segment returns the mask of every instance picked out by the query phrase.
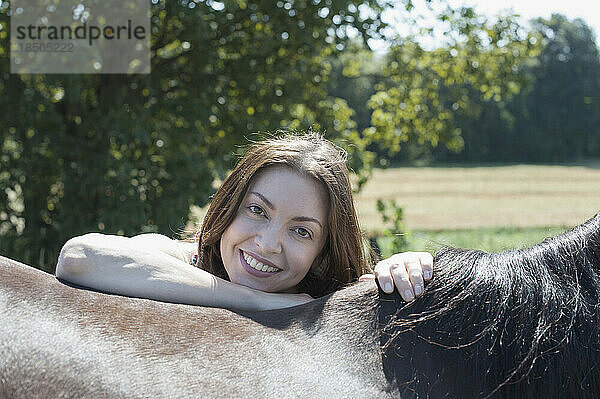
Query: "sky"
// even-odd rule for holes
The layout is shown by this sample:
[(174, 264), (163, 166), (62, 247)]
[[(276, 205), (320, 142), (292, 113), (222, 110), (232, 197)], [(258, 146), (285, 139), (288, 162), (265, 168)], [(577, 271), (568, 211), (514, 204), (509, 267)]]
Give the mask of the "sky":
[[(538, 17), (549, 18), (552, 13), (561, 13), (571, 20), (575, 18), (582, 18), (593, 29), (596, 35), (596, 42), (600, 44), (598, 37), (600, 30), (600, 3), (596, 0), (478, 0), (449, 0), (444, 4), (449, 4), (453, 9), (462, 6), (473, 6), (478, 13), (492, 17), (504, 10), (512, 9), (514, 13), (519, 14), (524, 21)], [(391, 11), (384, 14), (384, 21), (389, 23), (402, 34), (408, 33), (409, 25), (402, 20), (402, 11)], [(423, 15), (425, 24), (434, 23), (433, 14), (426, 8), (424, 0), (413, 0), (417, 12)], [(369, 43), (376, 50), (384, 50), (385, 46), (382, 42)]]

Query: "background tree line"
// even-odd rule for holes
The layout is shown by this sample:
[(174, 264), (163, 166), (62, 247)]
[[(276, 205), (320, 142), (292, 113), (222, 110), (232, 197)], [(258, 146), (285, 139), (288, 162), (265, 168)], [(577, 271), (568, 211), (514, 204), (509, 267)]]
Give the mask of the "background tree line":
[[(540, 18), (533, 21), (527, 31), (509, 15), (490, 24), (468, 8), (448, 12), (439, 18), (452, 24), (451, 34), (461, 33), (458, 40), (451, 40), (439, 48), (427, 51), (420, 46), (418, 38), (404, 38), (386, 54), (375, 60), (372, 53), (361, 48), (355, 50), (355, 55), (346, 54), (347, 63), (339, 68), (330, 91), (345, 99), (355, 110), (369, 98), (369, 107), (356, 114), (359, 129), (373, 137), (371, 149), (375, 151), (384, 167), (391, 161), (409, 162), (418, 160), (449, 162), (571, 162), (600, 157), (600, 59), (594, 34), (581, 18), (570, 21), (562, 15), (554, 14), (547, 20)], [(348, 72), (352, 64), (363, 65), (362, 73)], [(498, 77), (504, 81), (502, 85), (496, 84)], [(453, 73), (458, 66), (459, 74)]]
[[(448, 25), (444, 43), (434, 50), (423, 49), (417, 37), (386, 38), (392, 45), (385, 57), (372, 53), (366, 44), (369, 39), (383, 37), (382, 10), (400, 4), (394, 1), (281, 0), (176, 1), (154, 0), (152, 6), (152, 75), (15, 75), (9, 73), (9, 2), (1, 2), (0, 16), (0, 253), (52, 271), (61, 246), (68, 238), (91, 231), (130, 235), (153, 231), (175, 236), (187, 222), (190, 205), (205, 205), (218, 183), (233, 166), (239, 149), (255, 133), (280, 129), (319, 129), (350, 152), (351, 166), (356, 174), (357, 187), (367, 179), (373, 165), (386, 165), (391, 160), (435, 159), (476, 161), (513, 159), (542, 161), (598, 154), (596, 123), (598, 54), (589, 30), (582, 21), (569, 22), (559, 15), (525, 30), (512, 15), (490, 22), (469, 8), (445, 11), (438, 17)], [(405, 1), (405, 14), (411, 16), (411, 2)]]

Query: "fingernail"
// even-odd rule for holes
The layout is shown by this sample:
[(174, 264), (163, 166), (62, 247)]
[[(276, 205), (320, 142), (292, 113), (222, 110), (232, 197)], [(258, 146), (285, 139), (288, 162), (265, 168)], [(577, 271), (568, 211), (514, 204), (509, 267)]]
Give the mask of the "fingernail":
[(424, 278), (426, 279), (430, 279), (432, 276), (432, 272), (428, 270), (424, 271)]
[(392, 284), (388, 282), (388, 283), (385, 284), (385, 286), (384, 291), (388, 292), (393, 290)]
[(421, 285), (417, 284), (417, 286), (416, 284), (414, 288), (415, 294), (416, 295), (421, 295), (421, 294), (423, 291), (423, 289)]
[(406, 299), (410, 301), (410, 300), (414, 299), (414, 296), (411, 290), (406, 290), (404, 291), (405, 297)]

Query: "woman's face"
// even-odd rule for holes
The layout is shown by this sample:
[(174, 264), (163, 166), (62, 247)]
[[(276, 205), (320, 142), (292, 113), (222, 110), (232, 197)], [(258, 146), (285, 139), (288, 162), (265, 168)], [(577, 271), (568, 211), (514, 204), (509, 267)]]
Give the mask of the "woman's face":
[(317, 266), (320, 259), (317, 259), (326, 241), (328, 216), (327, 193), (320, 183), (312, 178), (303, 176), (285, 166), (275, 166), (267, 168), (255, 175), (250, 185), (234, 219), (224, 232), (220, 241), (220, 251), (224, 266), (231, 282), (267, 292), (294, 292), (293, 288), (305, 277), (311, 266)]

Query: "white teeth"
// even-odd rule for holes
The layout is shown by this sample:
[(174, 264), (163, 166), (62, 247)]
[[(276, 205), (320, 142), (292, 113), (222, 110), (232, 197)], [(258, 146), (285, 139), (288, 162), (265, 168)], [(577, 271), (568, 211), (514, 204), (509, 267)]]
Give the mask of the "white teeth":
[(267, 272), (272, 272), (279, 271), (279, 269), (265, 265), (262, 263), (253, 258), (249, 255), (242, 251), (243, 256), (247, 263), (253, 268), (260, 271)]

